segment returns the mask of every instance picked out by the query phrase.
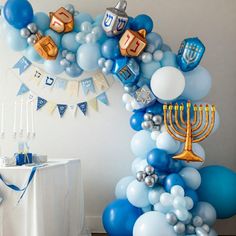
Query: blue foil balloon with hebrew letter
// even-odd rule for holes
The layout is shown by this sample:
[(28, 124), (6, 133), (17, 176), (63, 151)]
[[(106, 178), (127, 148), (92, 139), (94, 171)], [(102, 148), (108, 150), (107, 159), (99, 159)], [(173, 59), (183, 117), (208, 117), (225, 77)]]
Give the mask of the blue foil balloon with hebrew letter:
[(182, 71), (186, 72), (192, 70), (198, 66), (200, 62), (205, 51), (205, 47), (203, 43), (197, 38), (188, 38), (183, 41), (178, 52), (177, 58), (177, 62)]
[(127, 2), (124, 0), (120, 0), (114, 8), (107, 8), (102, 24), (102, 26), (107, 35), (107, 36), (112, 37), (118, 35), (120, 35), (124, 31), (129, 19), (128, 16), (125, 11), (126, 10)]

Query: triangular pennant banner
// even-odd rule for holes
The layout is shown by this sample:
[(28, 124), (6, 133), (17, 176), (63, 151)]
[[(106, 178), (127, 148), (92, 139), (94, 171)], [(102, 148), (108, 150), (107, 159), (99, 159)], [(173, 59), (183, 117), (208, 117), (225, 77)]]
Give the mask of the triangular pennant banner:
[(14, 69), (18, 69), (19, 73), (19, 75), (20, 75), (24, 72), (30, 67), (31, 63), (26, 57), (22, 57), (13, 67)]
[(89, 101), (88, 102), (88, 103), (96, 112), (98, 110), (97, 107), (98, 109), (97, 104), (97, 99), (95, 98)]
[(99, 72), (97, 73), (93, 76), (94, 82), (97, 88), (101, 90), (107, 90), (109, 87), (109, 85), (104, 75), (102, 75), (104, 74)]
[(37, 96), (31, 91), (30, 90), (28, 97), (28, 102), (31, 102), (35, 100)]
[(58, 109), (61, 119), (63, 117), (66, 111), (68, 106), (64, 104), (57, 104)]
[(56, 107), (56, 104), (53, 102), (49, 101), (46, 106), (47, 109), (50, 114), (54, 114), (53, 113)]
[(60, 78), (56, 78), (58, 79), (55, 81), (54, 87), (57, 88), (65, 90), (67, 86), (68, 81)]
[(106, 93), (105, 92), (97, 96), (97, 99), (101, 102), (106, 105), (109, 105), (109, 103)]
[(70, 95), (73, 96), (78, 96), (79, 86), (79, 85), (78, 81), (69, 81), (68, 84), (67, 89)]
[(83, 113), (85, 116), (87, 112), (87, 102), (81, 102), (83, 103), (79, 103), (77, 104), (80, 109)]
[(37, 110), (39, 110), (44, 106), (46, 105), (47, 102), (48, 101), (40, 97), (38, 97), (37, 104)]
[(23, 83), (22, 83), (18, 91), (17, 96), (25, 94), (25, 93), (29, 92), (29, 88)]
[(81, 83), (84, 94), (86, 95), (90, 92), (95, 93), (94, 83), (93, 82), (93, 78), (89, 78), (82, 80)]

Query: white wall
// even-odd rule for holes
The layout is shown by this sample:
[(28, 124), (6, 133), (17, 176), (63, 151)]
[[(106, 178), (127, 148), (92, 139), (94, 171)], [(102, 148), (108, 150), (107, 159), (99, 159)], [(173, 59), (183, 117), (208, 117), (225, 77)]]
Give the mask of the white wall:
[[(207, 50), (202, 63), (211, 73), (213, 77), (213, 86), (210, 96), (205, 100), (216, 104), (221, 115), (222, 121), (221, 129), (204, 143), (207, 155), (207, 164), (219, 164), (228, 166), (236, 171), (236, 152), (234, 135), (236, 131), (235, 121), (236, 111), (236, 92), (235, 88), (236, 82), (236, 67), (235, 62), (236, 48), (235, 44), (236, 32), (236, 1), (232, 0), (225, 1), (221, 0), (196, 1), (182, 0), (147, 0), (143, 1), (135, 0), (128, 0), (128, 14), (134, 16), (140, 13), (147, 13), (153, 17), (155, 24), (155, 28), (163, 37), (168, 44), (176, 51), (182, 39), (192, 36), (197, 36), (205, 43)], [(30, 142), (32, 152), (45, 153), (51, 158), (78, 158), (82, 159), (86, 199), (86, 212), (91, 228), (96, 231), (100, 231), (99, 218), (106, 204), (114, 198), (114, 188), (117, 181), (122, 177), (131, 174), (130, 167), (133, 157), (129, 148), (129, 143), (133, 133), (129, 127), (129, 115), (124, 109), (121, 102), (122, 89), (119, 84), (115, 84), (109, 91), (110, 107), (101, 106), (98, 113), (91, 111), (87, 119), (81, 115), (76, 118), (67, 117), (59, 119), (57, 113), (52, 117), (43, 111), (36, 113), (36, 120), (37, 138)], [(16, 149), (16, 143), (11, 136), (13, 103), (19, 82), (6, 71), (16, 62), (15, 54), (10, 52), (0, 41), (0, 65), (1, 70), (0, 85), (0, 100), (7, 101), (11, 105), (8, 109), (7, 122), (8, 129), (6, 138), (0, 142), (5, 154), (13, 153)], [(106, 7), (115, 5), (116, 0), (82, 0), (78, 1), (74, 0), (70, 2), (76, 5), (80, 11), (89, 12), (94, 16), (103, 12)], [(67, 0), (42, 1), (31, 0), (34, 10), (48, 12), (68, 3)], [(236, 234), (234, 223), (236, 218), (218, 223), (217, 228), (219, 233), (226, 234)], [(43, 90), (38, 90), (39, 94), (43, 94)], [(1, 5), (6, 1), (0, 0)]]

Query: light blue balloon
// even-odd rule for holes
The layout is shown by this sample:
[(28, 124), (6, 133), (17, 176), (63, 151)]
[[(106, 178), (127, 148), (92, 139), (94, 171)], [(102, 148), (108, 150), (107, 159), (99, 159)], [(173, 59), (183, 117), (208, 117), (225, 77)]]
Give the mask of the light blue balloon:
[(141, 63), (141, 71), (143, 75), (145, 78), (149, 78), (150, 79), (154, 73), (154, 72), (160, 68), (161, 68), (161, 64), (157, 61), (153, 61), (149, 63)]
[(83, 72), (83, 70), (76, 64), (78, 63), (73, 63), (73, 64), (66, 68), (65, 73), (66, 71), (66, 74), (73, 78), (79, 77)]
[(141, 208), (146, 207), (150, 205), (149, 202), (148, 198), (149, 188), (143, 183), (136, 181), (138, 180), (134, 180), (128, 185), (127, 192), (127, 198), (130, 203), (135, 206)]
[(152, 205), (149, 205), (149, 206), (142, 208), (142, 210), (144, 213), (152, 211), (152, 207), (153, 209)]
[(155, 49), (156, 50), (161, 48), (163, 43), (163, 39), (162, 38), (159, 34), (155, 32), (150, 32), (152, 33), (147, 34), (146, 38), (147, 42), (147, 48), (149, 44), (153, 45)]
[(162, 67), (167, 66), (178, 67), (176, 60), (176, 54), (172, 52), (168, 51), (164, 52), (164, 53), (163, 57), (161, 61), (161, 65)]
[(80, 44), (76, 41), (76, 34), (78, 33), (74, 32), (69, 33), (65, 34), (64, 34), (61, 41), (61, 44), (63, 48), (68, 50), (72, 52), (76, 52), (77, 51)]
[(161, 50), (165, 52), (168, 51), (172, 51), (172, 50), (169, 45), (165, 44), (163, 44), (161, 48)]
[(56, 44), (58, 48), (60, 47), (61, 43), (61, 35), (54, 31), (50, 29), (49, 29), (45, 31), (45, 35), (50, 36)]
[(64, 69), (60, 64), (60, 62), (62, 59), (61, 55), (58, 55), (56, 59), (57, 60), (45, 60), (44, 65), (44, 67), (45, 71), (51, 74), (55, 74), (56, 75), (61, 73), (65, 70)]
[(160, 186), (158, 186), (154, 188), (149, 191), (148, 199), (149, 199), (150, 204), (154, 205), (158, 203), (160, 200), (160, 198), (161, 194), (165, 192), (164, 188)]
[(146, 158), (135, 158), (133, 162), (132, 161), (132, 165), (131, 169), (134, 176), (136, 176), (136, 173), (139, 171), (143, 171), (146, 165), (147, 166), (148, 164), (146, 160)]
[(6, 37), (6, 41), (8, 45), (12, 50), (17, 51), (21, 51), (27, 48), (28, 47), (28, 43), (27, 43), (26, 39), (22, 38), (20, 35), (20, 31), (9, 26), (8, 30), (5, 32), (7, 33)]
[(104, 14), (101, 14), (95, 17), (95, 19), (94, 26), (101, 25), (104, 17)]
[(195, 168), (191, 167), (186, 167), (182, 169), (179, 173), (180, 175), (183, 179), (187, 187), (192, 189), (194, 190), (198, 189), (201, 183), (201, 176), (200, 174)]
[(29, 46), (25, 51), (24, 54), (29, 60), (34, 62), (38, 62), (42, 60), (41, 56), (37, 53), (33, 46)]
[(151, 138), (151, 134), (150, 132), (145, 130), (140, 130), (142, 131), (137, 132), (133, 137), (131, 141), (131, 149), (134, 155), (138, 157), (141, 156), (141, 157), (146, 156), (150, 151), (156, 147), (155, 141)]
[(133, 236), (176, 236), (176, 234), (172, 226), (168, 223), (164, 214), (160, 212), (155, 211), (151, 211), (141, 215), (135, 223), (133, 230)]
[(206, 202), (198, 202), (198, 203), (195, 208), (194, 208), (192, 212), (194, 216), (200, 216), (203, 220), (204, 223), (210, 225), (208, 226), (212, 226), (215, 223), (217, 215), (216, 216), (216, 211), (215, 209), (210, 203)]
[(168, 206), (164, 206), (159, 202), (158, 204), (157, 202), (154, 206), (154, 210), (165, 214), (171, 211), (172, 209), (172, 207)]
[(95, 43), (87, 43), (89, 44), (84, 44), (80, 46), (77, 52), (77, 62), (80, 67), (85, 71), (94, 71), (99, 68), (98, 64), (98, 60), (101, 56), (101, 54), (99, 44)]
[(117, 183), (115, 190), (115, 195), (117, 199), (124, 199), (128, 198), (126, 196), (127, 188), (130, 183), (136, 179), (132, 176), (128, 176), (123, 178)]
[(36, 14), (35, 12), (34, 19), (35, 20), (33, 20), (36, 24), (40, 30), (44, 32), (45, 31), (48, 29), (49, 29), (50, 21), (49, 17), (46, 13), (42, 12), (37, 12)]
[(189, 99), (193, 101), (197, 101), (202, 99), (206, 96), (207, 96), (210, 91), (212, 84), (212, 79), (210, 73), (203, 67), (199, 65), (199, 66), (194, 69), (194, 70), (187, 72), (184, 73), (185, 79), (186, 85), (185, 83), (185, 88), (182, 94), (182, 97), (186, 98), (184, 99)]
[(92, 25), (93, 21), (93, 18), (87, 13), (80, 12), (80, 13), (74, 16), (74, 31), (77, 32), (81, 31), (81, 27), (80, 29), (82, 23), (86, 21), (91, 23)]
[(157, 148), (165, 151), (169, 154), (174, 154), (179, 151), (180, 146), (180, 142), (174, 139), (166, 132), (162, 132), (158, 137), (156, 141)]

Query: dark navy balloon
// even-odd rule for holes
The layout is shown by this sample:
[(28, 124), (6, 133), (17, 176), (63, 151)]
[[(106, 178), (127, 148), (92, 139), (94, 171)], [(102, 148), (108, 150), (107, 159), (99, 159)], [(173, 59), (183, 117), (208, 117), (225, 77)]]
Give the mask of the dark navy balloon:
[(134, 207), (127, 199), (119, 199), (110, 203), (106, 208), (103, 213), (102, 222), (103, 220), (103, 225), (108, 235), (113, 236), (132, 236), (133, 231), (133, 227), (136, 221), (142, 214), (142, 210), (139, 208)]
[(164, 183), (164, 187), (167, 192), (170, 192), (171, 188), (175, 185), (178, 185), (184, 188), (185, 186), (184, 180), (182, 178), (179, 174), (174, 173), (169, 175), (168, 175), (165, 180)]
[(136, 131), (138, 131), (142, 130), (142, 123), (144, 120), (144, 115), (145, 113), (141, 111), (137, 111), (131, 116), (130, 121), (130, 125), (132, 128), (133, 129)]
[(137, 31), (141, 29), (145, 29), (147, 32), (148, 33), (152, 32), (153, 26), (153, 22), (150, 16), (143, 14), (136, 16), (131, 23), (131, 29), (135, 31)]
[(8, 0), (5, 5), (3, 11), (4, 9), (4, 14), (5, 18), (10, 25), (17, 29), (20, 29), (25, 27), (30, 23), (33, 21), (33, 9), (30, 3), (26, 0)]

